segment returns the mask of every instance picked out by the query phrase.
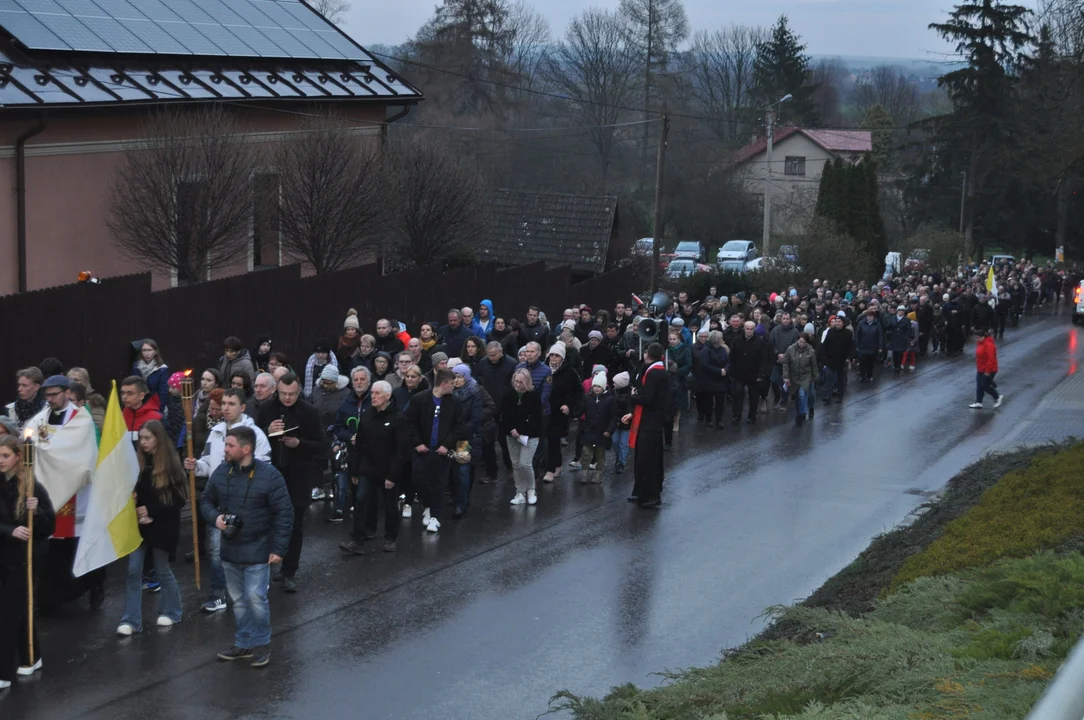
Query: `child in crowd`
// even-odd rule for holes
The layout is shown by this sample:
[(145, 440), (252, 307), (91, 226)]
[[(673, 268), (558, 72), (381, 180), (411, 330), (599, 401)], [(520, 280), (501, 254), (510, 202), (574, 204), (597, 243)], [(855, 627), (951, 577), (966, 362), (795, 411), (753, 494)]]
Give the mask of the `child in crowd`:
[(605, 455), (612, 443), (612, 437), (617, 428), (619, 418), (616, 414), (614, 396), (607, 390), (607, 377), (604, 370), (593, 375), (591, 382), (591, 390), (585, 401), (585, 410), (581, 433), (583, 445), (580, 463), (584, 471), (581, 482), (595, 484), (602, 483), (601, 476), (605, 469)]

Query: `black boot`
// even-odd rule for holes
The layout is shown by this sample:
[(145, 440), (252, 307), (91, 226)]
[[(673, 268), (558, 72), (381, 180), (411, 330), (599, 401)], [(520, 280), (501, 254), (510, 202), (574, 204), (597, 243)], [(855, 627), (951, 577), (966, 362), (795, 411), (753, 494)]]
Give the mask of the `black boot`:
[(810, 403), (808, 410), (808, 415), (810, 420), (812, 420), (814, 416), (815, 408), (815, 403)]
[(796, 426), (800, 427), (804, 425), (805, 418), (805, 414), (798, 414), (796, 418)]

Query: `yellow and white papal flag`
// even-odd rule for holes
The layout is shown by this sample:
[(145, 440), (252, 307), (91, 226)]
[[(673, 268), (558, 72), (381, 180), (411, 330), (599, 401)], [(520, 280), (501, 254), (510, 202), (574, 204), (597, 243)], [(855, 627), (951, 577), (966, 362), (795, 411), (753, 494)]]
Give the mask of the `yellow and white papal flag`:
[(139, 475), (138, 459), (124, 420), (118, 398), (117, 388), (114, 380), (103, 425), (96, 469), (72, 573), (78, 577), (132, 553), (142, 542), (132, 495)]
[(998, 289), (992, 264), (989, 269), (986, 281), (986, 288), (991, 297), (989, 302), (992, 306), (996, 306), (998, 299)]

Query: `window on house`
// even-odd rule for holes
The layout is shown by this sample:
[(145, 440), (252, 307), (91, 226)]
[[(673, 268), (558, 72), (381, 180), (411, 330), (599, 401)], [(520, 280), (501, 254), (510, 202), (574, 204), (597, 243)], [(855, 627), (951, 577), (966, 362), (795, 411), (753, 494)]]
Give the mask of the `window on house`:
[(279, 176), (275, 174), (258, 174), (253, 179), (252, 259), (252, 269), (277, 266), (280, 262)]
[(202, 224), (199, 219), (199, 214), (206, 211), (205, 193), (209, 190), (206, 181), (196, 180), (180, 182), (177, 186), (177, 221), (176, 225), (178, 265), (176, 269), (176, 283), (179, 287), (193, 282), (192, 271), (196, 268), (195, 255), (199, 247), (198, 239)]
[(785, 175), (792, 176), (805, 176), (805, 172), (806, 158), (801, 156), (786, 156), (785, 161)]

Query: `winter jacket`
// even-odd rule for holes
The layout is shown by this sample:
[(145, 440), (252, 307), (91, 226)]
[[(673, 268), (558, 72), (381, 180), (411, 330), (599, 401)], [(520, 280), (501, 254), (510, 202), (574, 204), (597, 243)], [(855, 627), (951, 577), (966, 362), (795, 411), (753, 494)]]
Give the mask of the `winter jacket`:
[[(18, 479), (14, 475), (9, 479), (0, 474), (0, 578), (7, 572), (22, 570), (25, 574), (27, 555), (27, 544), (10, 536), (15, 527), (27, 525), (26, 513), (16, 517), (19, 489)], [(43, 560), (47, 554), (49, 545), (48, 539), (55, 529), (55, 512), (47, 491), (41, 483), (34, 481), (34, 496), (38, 498), (39, 504), (34, 517), (34, 541), (33, 555), (35, 560)]]
[(303, 397), (307, 400), (311, 400), (319, 386), (320, 381), (319, 377), (323, 368), (329, 365), (335, 368), (342, 378), (341, 372), (339, 372), (338, 359), (334, 353), (328, 353), (329, 359), (324, 365), (318, 365), (315, 352), (307, 359), (303, 380)]
[(224, 451), (226, 435), (230, 428), (242, 426), (250, 428), (256, 434), (256, 444), (254, 450), (254, 458), (264, 461), (270, 461), (271, 446), (263, 430), (258, 427), (253, 419), (247, 415), (243, 414), (238, 422), (228, 427), (225, 421), (218, 422), (209, 432), (200, 458), (197, 459), (195, 473), (200, 478), (209, 478), (220, 464), (224, 462)]
[(543, 354), (549, 349), (550, 329), (540, 321), (534, 325), (531, 325), (526, 322), (521, 323), (519, 333), (519, 347), (524, 347), (530, 342), (538, 342), (542, 349)]
[(890, 332), (889, 349), (894, 352), (906, 352), (910, 343), (911, 331), (911, 320), (906, 317), (893, 316), (889, 323)]
[(822, 341), (819, 352), (821, 362), (834, 371), (840, 371), (846, 363), (854, 357), (855, 351), (855, 343), (853, 334), (849, 328), (829, 328)]
[(356, 471), (358, 476), (371, 479), (388, 480), (397, 484), (404, 466), (409, 461), (410, 439), (406, 419), (392, 397), (385, 409), (379, 411), (371, 406), (362, 414), (358, 436), (358, 461)]
[(514, 390), (505, 394), (498, 406), (499, 414), (500, 432), (504, 435), (509, 435), (513, 429), (521, 435), (531, 438), (541, 437), (543, 430), (541, 396), (539, 391), (536, 389), (529, 392), (521, 394)]
[(344, 398), (337, 412), (334, 424), (334, 435), (338, 441), (345, 444), (348, 450), (351, 468), (356, 469), (359, 456), (356, 444), (351, 443), (351, 439), (360, 431), (361, 419), (365, 411), (371, 407), (371, 395), (367, 389), (361, 397), (352, 388)]
[(242, 349), (239, 355), (233, 360), (228, 360), (224, 355), (220, 359), (220, 369), (227, 385), (233, 372), (240, 370), (244, 371), (249, 377), (250, 383), (255, 382), (256, 371), (251, 357), (247, 349)]
[(995, 311), (987, 302), (980, 302), (973, 307), (970, 316), (970, 325), (975, 331), (989, 329), (993, 327), (995, 319)]
[(182, 400), (179, 396), (167, 392), (167, 412), (163, 413), (163, 419), (168, 435), (177, 447), (178, 440), (182, 437), (182, 431), (185, 427), (185, 421)]
[(760, 379), (767, 376), (766, 365), (770, 366), (773, 356), (769, 355), (765, 339), (755, 335), (751, 338), (745, 338), (744, 333), (731, 347), (729, 358), (730, 366), (727, 373), (734, 380), (747, 384), (755, 383)]
[(616, 431), (619, 419), (616, 413), (616, 405), (614, 395), (607, 390), (601, 394), (590, 393), (586, 398), (584, 404), (584, 410), (585, 418), (581, 425), (582, 443), (584, 447), (602, 447), (607, 449), (611, 447), (612, 434)]
[(800, 334), (799, 329), (792, 324), (790, 327), (785, 327), (781, 324), (774, 327), (769, 333), (768, 340), (771, 351), (776, 356), (783, 354), (796, 342)]
[(420, 393), (412, 398), (406, 410), (411, 449), (424, 444), (432, 452), (441, 446), (453, 451), (458, 442), (469, 439), (466, 430), (466, 419), (462, 405), (454, 394), (444, 395), (441, 400), (441, 409), (438, 423), (437, 442), (435, 446), (430, 445), (434, 415), (436, 407), (432, 391)]
[(478, 361), (472, 368), (473, 377), (484, 387), (492, 398), (498, 409), (502, 407), (503, 396), (511, 390), (511, 380), (516, 368), (516, 361), (507, 355), (503, 355), (497, 363), (493, 363), (486, 357)]
[(286, 480), (294, 505), (298, 507), (307, 507), (311, 502), (311, 490), (320, 475), (327, 450), (325, 434), (320, 425), (320, 418), (315, 408), (307, 402), (299, 399), (292, 407), (283, 405), (280, 398), (276, 397), (261, 408), (255, 423), (266, 433), (270, 424), (277, 419), (282, 419), (286, 429), (297, 427), (290, 435), (299, 439), (299, 446), (292, 448), (288, 447), (278, 438), (269, 440), (271, 447), (271, 462), (283, 475)]
[(172, 560), (175, 554), (180, 534), (180, 516), (187, 499), (184, 489), (186, 485), (183, 474), (175, 479), (169, 490), (168, 502), (164, 502), (154, 487), (153, 470), (153, 458), (146, 458), (145, 466), (139, 474), (135, 488), (135, 503), (137, 507), (146, 507), (149, 516), (154, 522), (138, 525), (139, 531), (144, 541), (149, 547), (166, 551)]
[(471, 328), (462, 324), (457, 329), (453, 329), (448, 325), (442, 325), (438, 331), (446, 348), (445, 352), (451, 357), (459, 357), (462, 350), (462, 346), (466, 339), (472, 336), (473, 332)]
[(493, 329), (493, 325), (495, 318), (492, 301), (484, 298), (480, 303), (488, 308), (489, 317), (483, 322), (476, 313), (471, 324), (472, 334), (486, 339), (488, 333)]
[(859, 355), (877, 355), (884, 347), (884, 336), (880, 322), (870, 322), (864, 319), (856, 324), (855, 329), (855, 339), (856, 353)]
[[(149, 394), (157, 397), (159, 402), (159, 408), (162, 409), (169, 407), (168, 379), (172, 373), (167, 365), (162, 364), (144, 378)], [(131, 371), (131, 375), (142, 377), (138, 362), (132, 365)]]
[(614, 396), (615, 404), (615, 414), (618, 420), (618, 429), (626, 431), (631, 430), (631, 421), (628, 423), (622, 422), (625, 415), (632, 413), (634, 409), (631, 398), (631, 388), (627, 387), (623, 388), (615, 388), (612, 392)]
[(673, 408), (679, 411), (687, 410), (689, 406), (689, 396), (687, 380), (692, 370), (692, 353), (689, 345), (682, 341), (678, 345), (669, 347), (669, 359), (674, 369), (670, 376), (673, 399)]
[(573, 334), (584, 346), (589, 342), (589, 332), (597, 330), (601, 330), (594, 318), (590, 318), (588, 322), (584, 323), (582, 320), (578, 320)]
[[(376, 347), (377, 351), (386, 353), (392, 357), (405, 350), (405, 346), (396, 333), (391, 333), (385, 337), (378, 334), (374, 336), (376, 341)], [(394, 361), (388, 367), (394, 372)]]
[[(580, 415), (583, 396), (582, 380), (571, 364), (563, 363), (552, 376), (551, 391), (549, 396), (550, 412), (550, 428), (562, 436), (567, 434), (570, 420)], [(566, 415), (561, 412), (561, 406), (568, 406), (570, 412)]]
[[(481, 460), (484, 432), (487, 421), (484, 395), (488, 395), (472, 377), (463, 388), (455, 388), (454, 397), (460, 402), (463, 412), (463, 426), (462, 430), (463, 438), (469, 441), (472, 460)], [(488, 422), (492, 423), (492, 417), (495, 411), (491, 405)]]
[(242, 525), (231, 538), (224, 532), (221, 541), (221, 559), (225, 562), (246, 565), (266, 564), (271, 554), (285, 558), (293, 528), (294, 510), (283, 475), (272, 464), (254, 459), (251, 468), (241, 468), (231, 463), (222, 463), (216, 468), (200, 498), (200, 514), (209, 525), (214, 525), (219, 515), (232, 514), (242, 519)]
[(816, 353), (812, 346), (807, 345), (803, 351), (796, 343), (785, 351), (782, 367), (783, 381), (789, 381), (791, 392), (796, 393), (799, 388), (804, 389), (807, 393), (812, 391), (818, 371), (818, 366)]
[(976, 346), (976, 366), (979, 373), (991, 374), (998, 372), (998, 366), (996, 345), (992, 336), (985, 336), (980, 339)]
[(312, 403), (317, 410), (320, 420), (321, 428), (325, 429), (334, 423), (343, 401), (350, 395), (352, 391), (345, 376), (340, 376), (340, 384), (335, 390), (329, 391), (319, 386), (313, 393)]
[(159, 400), (158, 395), (148, 395), (145, 399), (144, 403), (136, 410), (132, 410), (125, 406), (122, 411), (128, 431), (137, 432), (148, 420), (162, 420), (162, 415), (160, 411)]
[(516, 366), (517, 370), (521, 368), (527, 369), (530, 373), (535, 390), (539, 392), (542, 403), (543, 415), (547, 417), (550, 415), (550, 399), (552, 392), (552, 371), (546, 362), (539, 361), (532, 365), (528, 363), (521, 363)]
[(608, 377), (612, 377), (613, 355), (610, 345), (604, 340), (598, 344), (598, 346), (592, 349), (589, 343), (584, 345), (580, 351), (581, 366), (582, 366), (581, 376), (587, 378), (592, 377), (592, 371), (595, 365), (601, 365), (607, 368)]
[(728, 366), (729, 354), (726, 348), (721, 345), (717, 347), (707, 344), (702, 344), (696, 348), (693, 367), (694, 383), (694, 391), (699, 392), (726, 392), (730, 385), (728, 377), (724, 376), (721, 371)]
[(397, 407), (401, 413), (405, 413), (408, 405), (415, 396), (423, 392), (430, 391), (431, 387), (424, 377), (414, 391), (411, 391), (405, 384), (401, 385), (393, 390), (392, 395), (396, 402)]

